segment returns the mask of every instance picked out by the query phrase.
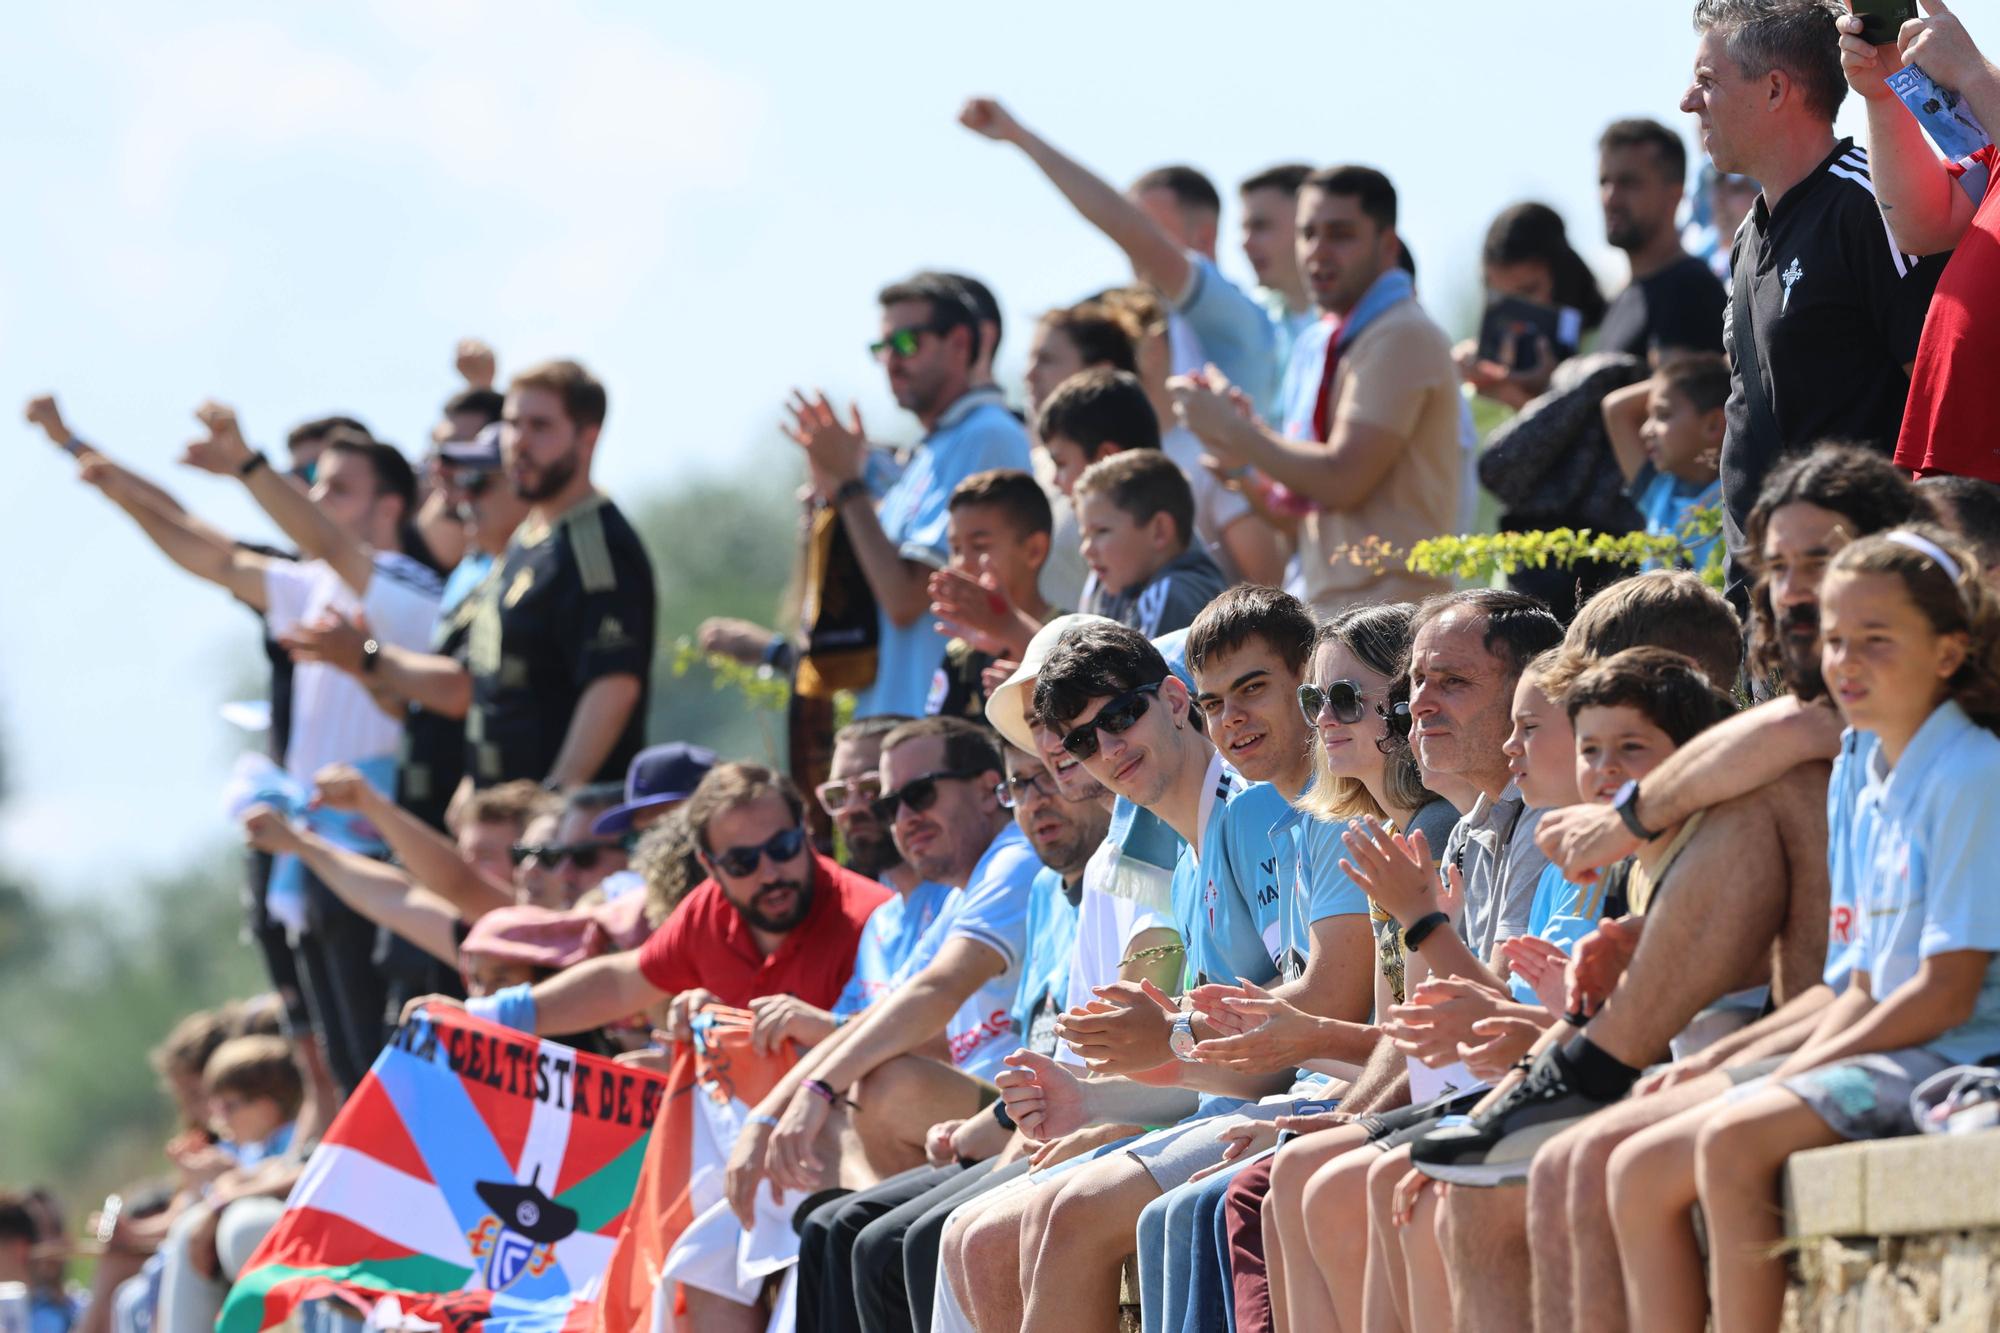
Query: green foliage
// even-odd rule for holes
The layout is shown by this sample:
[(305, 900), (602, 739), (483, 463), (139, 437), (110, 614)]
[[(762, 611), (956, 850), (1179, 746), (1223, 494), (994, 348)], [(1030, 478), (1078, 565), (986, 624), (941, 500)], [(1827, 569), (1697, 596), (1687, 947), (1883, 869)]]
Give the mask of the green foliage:
[(101, 901), (52, 909), (31, 893), (7, 894), (0, 915), (9, 938), (38, 941), (33, 953), (9, 957), (0, 978), (0, 1106), (8, 1178), (50, 1182), (74, 1209), (141, 1174), (158, 1174), (165, 1165), (157, 1149), (173, 1128), (171, 1111), (148, 1071), (147, 1053), (185, 1013), (268, 988), (257, 958), (240, 939), (239, 860), (219, 856), (212, 865), (165, 879), (107, 886)]
[[(1652, 561), (1665, 565), (1692, 563), (1694, 548), (1720, 531), (1721, 516), (1718, 505), (1692, 511), (1682, 530), (1674, 536), (1654, 536), (1640, 531), (1619, 535), (1574, 529), (1446, 536), (1419, 542), (1406, 553), (1383, 547), (1374, 555), (1384, 561), (1401, 556), (1408, 569), (1433, 576), (1481, 583), (1525, 569), (1570, 568), (1580, 560), (1595, 560), (1633, 567)], [(1724, 584), (1724, 554), (1718, 542), (1699, 574), (1718, 590)]]

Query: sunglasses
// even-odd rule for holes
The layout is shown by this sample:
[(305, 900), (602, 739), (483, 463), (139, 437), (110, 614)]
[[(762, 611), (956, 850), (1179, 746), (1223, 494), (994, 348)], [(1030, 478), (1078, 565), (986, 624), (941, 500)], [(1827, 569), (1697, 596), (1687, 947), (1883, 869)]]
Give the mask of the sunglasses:
[(1002, 808), (1013, 809), (1028, 799), (1031, 793), (1039, 793), (1043, 796), (1052, 798), (1060, 795), (1052, 776), (1045, 771), (1034, 776), (1009, 778), (998, 785), (995, 793)]
[(572, 844), (514, 844), (509, 848), (510, 859), (517, 867), (533, 861), (552, 870), (560, 870), (566, 860), (571, 863), (580, 871), (587, 872), (595, 868), (601, 856), (615, 850), (625, 849), (624, 839), (604, 839)]
[[(1330, 710), (1338, 723), (1352, 725), (1362, 720), (1367, 710), (1365, 695), (1359, 683), (1346, 679), (1332, 681), (1325, 687), (1308, 684), (1298, 687), (1298, 698), (1302, 712), (1309, 723), (1316, 723), (1323, 711)], [(1388, 719), (1392, 732), (1408, 726), (1410, 708), (1405, 701), (1388, 706), (1377, 704), (1373, 706), (1375, 715)]]
[(837, 815), (857, 801), (864, 804), (871, 803), (880, 796), (880, 773), (870, 772), (847, 779), (835, 779), (822, 784), (815, 789), (815, 794), (823, 810), (830, 815)]
[(980, 770), (951, 769), (937, 771), (914, 779), (872, 801), (871, 810), (878, 822), (886, 826), (894, 821), (901, 806), (907, 805), (913, 813), (923, 813), (934, 805), (938, 797), (938, 782), (945, 780), (965, 780), (978, 776)]
[(795, 826), (775, 834), (762, 844), (730, 848), (714, 854), (712, 860), (718, 870), (733, 878), (745, 877), (755, 872), (764, 858), (768, 857), (774, 863), (782, 863), (796, 858), (805, 847), (806, 833), (802, 826)]
[(922, 334), (939, 332), (935, 324), (927, 324), (902, 327), (891, 331), (869, 345), (870, 354), (878, 359), (886, 353), (900, 359), (906, 359), (914, 356), (919, 348)]
[(1112, 735), (1122, 734), (1134, 725), (1148, 710), (1147, 696), (1157, 693), (1163, 682), (1154, 682), (1121, 693), (1106, 703), (1092, 720), (1077, 727), (1063, 737), (1062, 744), (1066, 751), (1079, 760), (1087, 760), (1095, 756), (1099, 749), (1099, 732)]

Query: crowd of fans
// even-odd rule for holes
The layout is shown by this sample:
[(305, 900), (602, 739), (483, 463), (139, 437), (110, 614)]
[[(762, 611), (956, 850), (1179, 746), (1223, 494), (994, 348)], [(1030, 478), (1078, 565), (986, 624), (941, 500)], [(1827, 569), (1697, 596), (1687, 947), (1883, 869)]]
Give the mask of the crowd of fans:
[[(497, 384), (494, 354), (471, 342), (422, 468), (344, 416), (299, 425), (280, 460), (253, 449), (229, 407), (206, 403), (186, 463), (245, 485), (291, 549), (238, 543), (70, 430), (50, 398), (27, 412), (168, 558), (261, 616), (273, 673), (271, 756), (295, 794), (249, 805), (247, 927), (270, 968), (271, 998), (181, 1022), (155, 1061), (182, 1114), (173, 1186), (106, 1208), (93, 1296), (80, 1315), (60, 1284), (62, 1225), (46, 1195), (0, 1198), (0, 1278), (31, 1282), (38, 1329), (199, 1328), (399, 1018), (427, 1001), (650, 1065), (711, 1003), (749, 1011), (756, 1045), (803, 1052), (732, 1147), (727, 1196), (746, 1226), (759, 1189), (800, 1188), (797, 1324), (808, 1329), (1111, 1329), (1131, 1301), (1146, 1330), (1775, 1328), (1785, 1285), (1778, 1189), (1792, 1152), (1919, 1131), (1919, 1086), (1971, 1087), (2000, 1054), (2000, 914), (1978, 885), (2000, 789), (2000, 453), (1984, 444), (2000, 411), (2000, 205), (1960, 185), (2000, 161), (1941, 162), (1884, 77), (1915, 60), (1985, 125), (2000, 126), (2000, 76), (1942, 5), (1875, 47), (1852, 16), (1814, 0), (1699, 0), (1691, 112), (1711, 162), (1687, 231), (1683, 141), (1653, 120), (1610, 125), (1598, 156), (1605, 237), (1630, 260), (1629, 282), (1608, 301), (1550, 208), (1523, 202), (1494, 219), (1482, 257), (1497, 333), (1455, 345), (1425, 309), (1390, 178), (1369, 166), (1275, 166), (1239, 188), (1247, 292), (1217, 268), (1223, 199), (1198, 170), (1168, 165), (1119, 190), (985, 98), (966, 103), (966, 128), (1017, 151), (1131, 261), (1130, 280), (1043, 314), (1030, 335), (1023, 414), (994, 375), (1000, 307), (976, 279), (929, 271), (883, 288), (876, 356), (922, 439), (904, 451), (872, 443), (851, 408), (799, 394), (787, 422), (809, 472), (800, 630), (709, 621), (702, 647), (789, 675), (800, 698), (853, 690), (853, 721), (795, 746), (789, 773), (643, 735), (656, 626), (652, 558), (592, 475), (608, 395), (581, 364), (551, 361)], [(1405, 563), (1415, 542), (1465, 530), (1482, 485), (1510, 530), (1564, 526), (1682, 538), (1681, 567), (1524, 568), (1497, 587), (1456, 588)], [(763, 1328), (765, 1293), (687, 1290), (695, 1328)], [(1849, 91), (1866, 103), (1868, 144), (1834, 136)], [(1513, 412), (1480, 440), (1469, 394)]]

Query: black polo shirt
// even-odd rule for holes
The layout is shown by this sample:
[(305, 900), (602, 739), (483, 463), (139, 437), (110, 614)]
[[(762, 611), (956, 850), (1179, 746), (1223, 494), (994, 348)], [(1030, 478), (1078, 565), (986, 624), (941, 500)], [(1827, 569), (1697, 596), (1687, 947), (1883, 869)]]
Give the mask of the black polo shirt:
[[(446, 809), (467, 769), (466, 720), (426, 709), (421, 703), (411, 702), (406, 715), (398, 769), (397, 803), (434, 827), (444, 830)], [(496, 561), (484, 580), (448, 611), (441, 608), (430, 651), (468, 666), (471, 627), (479, 609), (482, 589), (496, 576), (500, 565)]]
[(1684, 256), (1659, 271), (1631, 282), (1609, 305), (1600, 327), (1597, 350), (1623, 352), (1645, 359), (1655, 350), (1721, 351), (1727, 291), (1704, 262), (1692, 256)]
[[(1877, 205), (1865, 149), (1844, 138), (1816, 169), (1769, 210), (1761, 194), (1737, 236), (1732, 251), (1733, 288), (1726, 333), (1733, 365), (1721, 466), (1726, 531), (1732, 555), (1739, 565), (1744, 555), (1742, 529), (1767, 475), (1784, 457), (1830, 439), (1865, 443), (1889, 456), (1897, 439), (1908, 389), (1907, 365), (1914, 359), (1927, 307), (1947, 254), (1916, 259), (1898, 252)], [(1748, 396), (1743, 359), (1754, 354), (1770, 412), (1754, 410)]]
[(648, 681), (655, 636), (655, 591), (650, 559), (636, 531), (608, 498), (596, 494), (548, 525), (530, 520), (513, 536), (497, 573), (473, 595), (477, 604), (467, 640), (467, 663), (473, 679), (473, 700), (466, 722), (467, 760), (475, 785), (483, 787), (519, 778), (543, 780), (554, 766), (581, 694), (596, 680), (610, 675), (635, 674), (641, 683), (641, 695), (621, 735), (592, 780), (620, 780), (643, 743)]

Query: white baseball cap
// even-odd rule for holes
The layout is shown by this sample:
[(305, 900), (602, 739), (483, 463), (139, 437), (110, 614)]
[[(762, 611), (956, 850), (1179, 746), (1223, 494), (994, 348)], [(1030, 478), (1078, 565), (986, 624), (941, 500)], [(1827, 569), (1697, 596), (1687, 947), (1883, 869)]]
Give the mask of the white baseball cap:
[(1094, 623), (1117, 624), (1108, 617), (1086, 613), (1073, 613), (1058, 617), (1044, 625), (1029, 642), (1020, 666), (1004, 683), (989, 694), (985, 711), (986, 720), (1011, 744), (1030, 754), (1039, 753), (1029, 723), (1033, 690), (1040, 670), (1064, 635), (1074, 627)]

